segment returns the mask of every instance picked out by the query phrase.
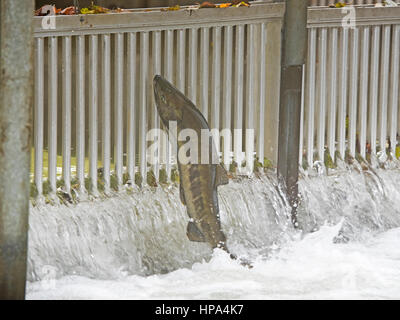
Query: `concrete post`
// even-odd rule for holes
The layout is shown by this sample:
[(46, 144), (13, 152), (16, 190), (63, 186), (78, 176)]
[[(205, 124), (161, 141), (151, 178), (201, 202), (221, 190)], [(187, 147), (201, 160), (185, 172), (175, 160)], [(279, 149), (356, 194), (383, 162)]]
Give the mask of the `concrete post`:
[(303, 67), (306, 58), (307, 44), (307, 0), (285, 0), (286, 7), (282, 37), (282, 56), (279, 121), (278, 152), (278, 179), (281, 186), (285, 191), (292, 209), (292, 223), (297, 227), (298, 185), (298, 168), (301, 102), (302, 78)]
[(32, 20), (34, 9), (34, 0), (1, 0), (0, 5), (0, 299), (24, 299), (25, 295), (27, 248), (28, 216), (29, 208), (29, 188), (30, 146), (32, 94), (33, 76), (33, 37)]

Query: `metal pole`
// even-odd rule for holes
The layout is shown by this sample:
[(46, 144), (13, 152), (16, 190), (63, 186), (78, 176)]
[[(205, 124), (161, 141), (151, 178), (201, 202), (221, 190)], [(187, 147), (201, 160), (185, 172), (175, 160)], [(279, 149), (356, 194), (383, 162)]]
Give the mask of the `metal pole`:
[(0, 299), (24, 299), (25, 293), (27, 254), (27, 243), (29, 200), (30, 135), (31, 131), (31, 108), (33, 104), (32, 88), (33, 82), (33, 35), (32, 23), (34, 7), (34, 0), (1, 0), (0, 5)]
[(307, 0), (285, 0), (286, 8), (282, 33), (282, 53), (280, 103), (279, 121), (278, 152), (278, 180), (282, 189), (285, 191), (292, 209), (292, 222), (297, 228), (298, 184), (299, 143), (302, 87), (302, 79), (303, 67), (306, 58), (307, 40)]

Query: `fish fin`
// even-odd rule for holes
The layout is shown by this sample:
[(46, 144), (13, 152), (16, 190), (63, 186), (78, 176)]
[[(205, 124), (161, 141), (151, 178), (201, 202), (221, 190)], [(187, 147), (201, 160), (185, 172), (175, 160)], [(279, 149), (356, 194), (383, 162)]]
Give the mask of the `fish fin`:
[(180, 185), (180, 199), (183, 205), (186, 205), (186, 202), (184, 193), (183, 188), (181, 183)]
[(229, 179), (226, 171), (224, 167), (220, 164), (219, 163), (216, 167), (216, 180), (215, 185), (217, 186), (221, 185), (225, 185), (229, 183)]
[(188, 224), (187, 229), (187, 235), (190, 241), (197, 242), (206, 242), (205, 238), (201, 231), (198, 228), (194, 222), (190, 221)]

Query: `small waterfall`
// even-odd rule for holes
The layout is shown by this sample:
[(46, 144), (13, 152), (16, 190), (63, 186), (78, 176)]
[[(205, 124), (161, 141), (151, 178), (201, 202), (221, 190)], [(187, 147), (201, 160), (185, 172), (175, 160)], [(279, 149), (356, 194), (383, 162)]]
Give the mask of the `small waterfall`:
[[(100, 279), (115, 279), (131, 275), (147, 275), (165, 273), (181, 268), (189, 268), (196, 262), (210, 259), (212, 251), (206, 244), (190, 242), (186, 236), (187, 216), (185, 207), (180, 203), (178, 186), (156, 187), (147, 187), (130, 192), (123, 192), (108, 198), (81, 202), (75, 205), (46, 205), (31, 207), (30, 222), (28, 280), (33, 281), (67, 275), (79, 275)], [(299, 220), (305, 233), (313, 231), (324, 225), (334, 225), (343, 219), (343, 224), (338, 241), (358, 241), (368, 234), (400, 226), (400, 171), (396, 169), (378, 169), (372, 170), (346, 170), (337, 173), (304, 175), (300, 180), (299, 189), (302, 201), (299, 210)], [(283, 247), (285, 243), (303, 235), (292, 228), (289, 220), (290, 210), (286, 201), (277, 188), (277, 182), (274, 174), (264, 174), (257, 177), (231, 180), (229, 184), (219, 188), (219, 199), (222, 227), (228, 238), (228, 246), (232, 252), (247, 258), (266, 257)]]
[(344, 217), (344, 222), (337, 241), (362, 241), (377, 232), (386, 230), (400, 226), (400, 170), (396, 168), (373, 168), (364, 169), (347, 167), (343, 169), (328, 175), (324, 174), (308, 175), (299, 180), (299, 190), (302, 199), (299, 211), (299, 218), (303, 231), (308, 232), (313, 231), (323, 224), (335, 225)]

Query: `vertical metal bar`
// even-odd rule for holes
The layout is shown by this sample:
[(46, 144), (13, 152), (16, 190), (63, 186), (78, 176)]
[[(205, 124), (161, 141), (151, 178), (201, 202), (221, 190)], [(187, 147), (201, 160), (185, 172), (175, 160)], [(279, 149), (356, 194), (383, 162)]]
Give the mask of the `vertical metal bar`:
[(51, 37), (47, 40), (49, 41), (48, 80), (48, 148), (48, 178), (50, 186), (52, 192), (56, 192), (57, 148), (57, 112), (58, 108), (57, 99), (58, 94), (57, 92), (58, 76), (58, 72), (57, 68), (58, 64), (58, 56), (57, 37)]
[[(221, 83), (221, 27), (214, 27), (212, 31), (212, 41), (213, 45), (212, 56), (212, 75), (211, 80), (212, 84), (211, 99), (211, 129), (219, 129), (220, 117), (220, 105)], [(219, 156), (220, 147), (220, 143), (219, 134), (217, 130), (213, 130), (213, 137), (216, 148), (217, 155)]]
[(260, 60), (259, 93), (259, 109), (258, 130), (258, 134), (257, 138), (258, 144), (257, 153), (259, 163), (264, 163), (264, 152), (265, 148), (264, 143), (264, 130), (266, 101), (266, 57), (267, 35), (267, 30), (266, 23), (262, 23), (260, 26)]
[(298, 186), (299, 140), (301, 107), (302, 85), (302, 72), (306, 57), (307, 47), (307, 1), (286, 0), (286, 9), (282, 37), (282, 55), (281, 78), (279, 119), (278, 154), (278, 166), (277, 170), (278, 180), (281, 188), (285, 191), (292, 209), (291, 214), (292, 221), (295, 227), (297, 227)]
[(355, 28), (352, 33), (351, 52), (351, 58), (349, 88), (349, 130), (348, 128), (349, 152), (350, 156), (355, 157), (356, 143), (356, 132), (357, 120), (358, 98), (358, 82), (359, 48), (359, 28)]
[(185, 93), (185, 63), (186, 59), (185, 54), (186, 39), (185, 34), (185, 29), (181, 29), (177, 31), (177, 47), (178, 55), (177, 53), (178, 58), (177, 67), (177, 87), (184, 95)]
[[(173, 65), (174, 47), (173, 49), (174, 31), (172, 30), (166, 30), (165, 39), (165, 58), (164, 73), (167, 80), (173, 83)], [(169, 180), (171, 176), (172, 156), (172, 147), (170, 142), (171, 138), (170, 136), (169, 139), (163, 143), (166, 157), (165, 162), (165, 166), (167, 178)]]
[(43, 100), (44, 92), (44, 38), (36, 38), (35, 63), (36, 64), (35, 71), (35, 98), (34, 121), (34, 137), (35, 159), (35, 183), (38, 193), (38, 195), (42, 195), (43, 189), (43, 143), (44, 121), (44, 98)]
[(165, 53), (164, 72), (165, 76), (168, 81), (173, 82), (173, 62), (174, 50), (173, 45), (174, 35), (174, 31), (172, 30), (166, 30), (165, 33)]
[(0, 63), (1, 67), (0, 80), (0, 169), (0, 300), (7, 300), (24, 299), (25, 295), (27, 264), (29, 198), (30, 132), (30, 113), (33, 102), (33, 37), (32, 14), (34, 7), (34, 1), (19, 1), (3, 0), (0, 4)]
[(307, 77), (308, 81), (307, 100), (308, 109), (307, 128), (307, 161), (309, 166), (313, 166), (314, 135), (314, 126), (315, 104), (315, 84), (316, 62), (316, 37), (317, 29), (312, 27), (309, 32), (309, 41), (308, 64), (308, 73)]
[(135, 174), (135, 167), (136, 135), (135, 137), (136, 129), (136, 107), (135, 109), (136, 94), (136, 33), (129, 33), (128, 37), (127, 52), (128, 66), (127, 70), (128, 74), (128, 102), (127, 125), (127, 164), (128, 174), (131, 181), (132, 185), (134, 184)]
[(115, 137), (114, 146), (115, 172), (119, 188), (123, 182), (123, 97), (124, 75), (123, 61), (124, 49), (124, 33), (117, 33), (115, 36), (115, 74), (114, 107), (114, 139)]
[(111, 104), (111, 91), (110, 87), (111, 71), (111, 58), (110, 37), (109, 33), (102, 36), (102, 59), (103, 57), (102, 66), (102, 105), (102, 154), (103, 176), (105, 189), (106, 193), (110, 188), (110, 176), (111, 142), (111, 116), (110, 112)]
[(76, 160), (77, 170), (76, 172), (80, 187), (80, 190), (83, 191), (85, 186), (84, 178), (85, 170), (85, 36), (77, 36), (76, 51), (77, 55), (76, 70), (77, 79), (76, 84)]
[[(153, 73), (155, 75), (161, 75), (161, 31), (154, 31), (152, 39), (152, 51)], [(153, 166), (153, 171), (157, 182), (159, 179), (160, 154), (160, 145), (161, 147), (160, 141), (161, 137), (159, 135), (156, 142), (157, 152), (156, 158), (152, 160)], [(152, 114), (152, 128), (160, 129), (160, 120), (154, 98), (154, 95), (150, 95), (152, 96), (152, 103), (153, 107)]]
[(396, 25), (394, 28), (392, 38), (392, 51), (391, 72), (390, 95), (389, 101), (390, 105), (390, 138), (391, 152), (394, 156), (396, 150), (397, 142), (397, 133), (400, 128), (400, 123), (398, 124), (399, 93), (400, 64), (400, 25)]
[(224, 49), (223, 58), (224, 56), (223, 65), (223, 109), (223, 130), (226, 130), (227, 134), (224, 136), (223, 143), (223, 163), (228, 171), (231, 163), (231, 151), (232, 143), (231, 126), (232, 104), (232, 55), (233, 47), (232, 49), (233, 37), (233, 26), (226, 26), (224, 30)]
[(247, 42), (247, 70), (246, 79), (247, 91), (246, 122), (246, 166), (247, 174), (253, 173), (254, 163), (254, 133), (255, 127), (254, 123), (255, 109), (255, 98), (256, 76), (256, 68), (255, 49), (254, 47), (256, 42), (255, 31), (255, 25), (253, 24), (248, 25)]
[(306, 74), (305, 69), (305, 64), (303, 65), (302, 76), (302, 87), (301, 108), (300, 121), (299, 148), (299, 166), (303, 166), (303, 157), (304, 145), (303, 147), (304, 141), (304, 129), (305, 101), (305, 89), (306, 91), (305, 84), (305, 78)]
[(341, 47), (340, 60), (340, 79), (339, 94), (338, 117), (338, 145), (339, 153), (342, 159), (346, 158), (345, 157), (346, 137), (346, 128), (347, 94), (347, 89), (348, 85), (347, 83), (348, 79), (347, 75), (348, 65), (348, 40), (349, 28), (343, 28), (340, 46)]
[(143, 179), (143, 183), (145, 184), (147, 180), (147, 167), (146, 148), (147, 116), (147, 104), (148, 72), (149, 38), (149, 32), (142, 32), (140, 35), (140, 72), (139, 95), (140, 107), (139, 130), (139, 140), (140, 162), (139, 166), (141, 175)]
[(90, 35), (89, 42), (89, 113), (89, 176), (91, 183), (91, 190), (93, 194), (97, 194), (97, 167), (98, 147), (97, 143), (98, 133), (98, 86), (97, 82), (98, 78), (98, 35)]
[(62, 95), (62, 144), (63, 142), (62, 151), (62, 170), (64, 183), (66, 192), (70, 194), (71, 168), (71, 98), (72, 94), (71, 85), (71, 37), (67, 36), (63, 38), (63, 77), (62, 84), (63, 88)]
[(365, 158), (366, 154), (366, 143), (367, 121), (368, 97), (369, 64), (370, 28), (364, 26), (362, 38), (361, 57), (360, 85), (360, 97), (359, 120), (359, 137), (360, 153), (361, 157)]
[(201, 81), (200, 86), (201, 90), (201, 94), (200, 105), (201, 111), (206, 120), (208, 120), (208, 100), (209, 94), (208, 90), (209, 80), (209, 28), (201, 28), (201, 48), (200, 61)]
[(374, 26), (372, 34), (372, 41), (371, 64), (371, 78), (369, 91), (370, 95), (369, 123), (369, 132), (371, 151), (372, 155), (376, 153), (377, 131), (377, 118), (378, 96), (379, 70), (380, 36), (380, 26)]
[(318, 89), (318, 119), (317, 142), (317, 147), (319, 160), (324, 161), (325, 136), (326, 116), (326, 78), (327, 56), (327, 28), (320, 29), (319, 50), (319, 74), (318, 81), (319, 79)]
[(381, 150), (385, 152), (386, 148), (387, 136), (387, 114), (388, 110), (389, 76), (390, 50), (391, 25), (387, 25), (383, 27), (382, 55), (381, 60), (381, 71), (380, 75), (379, 88), (379, 107), (380, 109), (378, 114), (380, 134), (379, 138)]
[(235, 99), (234, 102), (235, 106), (234, 119), (234, 160), (239, 167), (242, 165), (243, 158), (242, 153), (242, 141), (243, 135), (242, 131), (243, 127), (242, 120), (243, 122), (243, 93), (244, 89), (243, 85), (244, 67), (244, 25), (240, 25), (236, 27), (236, 31), (235, 62), (235, 82), (234, 95)]
[(191, 28), (189, 31), (189, 59), (188, 82), (188, 96), (191, 101), (195, 104), (197, 103), (197, 58), (198, 36), (198, 28)]
[(336, 27), (331, 30), (330, 46), (329, 55), (330, 55), (329, 68), (329, 79), (328, 96), (329, 94), (328, 103), (329, 107), (327, 137), (327, 144), (329, 151), (331, 159), (335, 160), (335, 152), (336, 114), (337, 92), (337, 65), (338, 30)]

